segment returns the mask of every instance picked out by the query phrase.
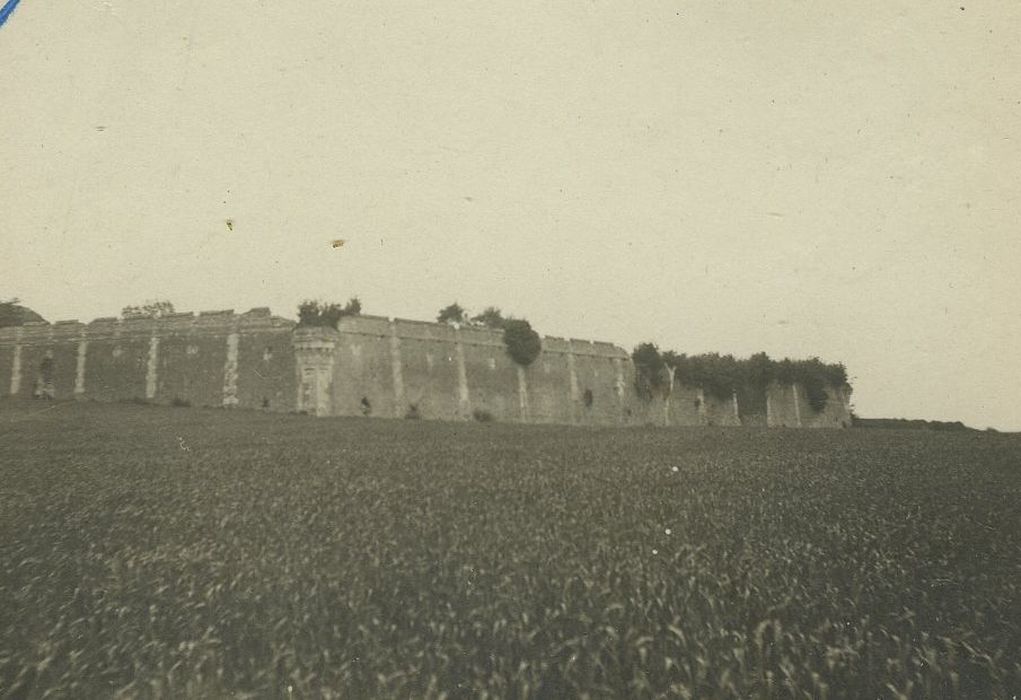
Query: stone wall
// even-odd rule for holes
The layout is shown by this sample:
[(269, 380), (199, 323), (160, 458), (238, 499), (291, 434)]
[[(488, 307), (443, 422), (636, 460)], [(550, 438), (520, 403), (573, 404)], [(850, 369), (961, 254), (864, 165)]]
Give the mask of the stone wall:
[(508, 356), (500, 331), (365, 315), (342, 318), (337, 329), (301, 328), (261, 307), (239, 315), (231, 311), (174, 314), (157, 320), (102, 318), (87, 324), (71, 321), (0, 329), (0, 395), (115, 401), (131, 400), (195, 406), (240, 407), (329, 415), (462, 420), (487, 417), (497, 421), (591, 425), (849, 427), (849, 387), (831, 388), (825, 409), (818, 413), (812, 411), (802, 386), (772, 384), (764, 394), (743, 389), (725, 400), (677, 382), (667, 398), (641, 399), (635, 391), (635, 369), (627, 352), (613, 344), (555, 337), (543, 338), (541, 355), (527, 368), (518, 365)]
[(295, 403), (296, 376), (291, 338), (294, 323), (271, 315), (268, 309), (254, 309), (242, 315), (229, 311), (175, 314), (162, 318), (98, 319), (88, 324), (71, 321), (0, 329), (0, 378), (4, 394), (22, 397), (76, 398), (104, 401), (143, 401), (201, 406), (245, 406), (291, 410)]
[[(508, 355), (500, 332), (482, 328), (455, 328), (449, 325), (371, 316), (343, 317), (336, 332), (324, 329), (300, 329), (296, 332), (299, 375), (304, 376), (303, 339), (313, 337), (334, 347), (327, 410), (318, 398), (299, 401), (298, 409), (318, 413), (451, 420), (490, 418), (497, 421), (593, 424), (616, 424), (623, 421), (626, 387), (624, 376), (628, 353), (610, 344), (546, 337), (541, 354), (528, 368), (517, 365)], [(310, 390), (323, 391), (325, 385), (309, 376)]]

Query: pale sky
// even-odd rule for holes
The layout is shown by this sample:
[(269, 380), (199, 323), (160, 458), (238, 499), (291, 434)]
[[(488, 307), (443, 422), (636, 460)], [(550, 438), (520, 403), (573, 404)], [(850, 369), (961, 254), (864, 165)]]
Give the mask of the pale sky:
[(166, 297), (181, 311), (269, 306), (287, 317), (304, 297), (343, 301), (357, 293), (367, 313), (428, 320), (454, 299), (476, 311), (491, 303), (530, 320), (540, 333), (613, 341), (629, 349), (645, 339), (680, 352), (817, 356), (849, 366), (858, 415), (961, 420), (976, 427), (1021, 429), (1021, 239), (1021, 40), (1021, 2), (934, 2), (534, 2), (216, 2), (22, 1), (0, 30), (0, 298), (15, 296), (50, 320), (116, 315), (124, 305)]

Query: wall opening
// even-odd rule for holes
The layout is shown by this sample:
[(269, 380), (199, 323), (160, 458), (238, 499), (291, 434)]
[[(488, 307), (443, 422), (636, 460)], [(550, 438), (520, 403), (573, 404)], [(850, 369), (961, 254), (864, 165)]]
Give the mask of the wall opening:
[(586, 408), (592, 408), (594, 402), (594, 398), (593, 393), (590, 389), (586, 388), (583, 395), (583, 401)]

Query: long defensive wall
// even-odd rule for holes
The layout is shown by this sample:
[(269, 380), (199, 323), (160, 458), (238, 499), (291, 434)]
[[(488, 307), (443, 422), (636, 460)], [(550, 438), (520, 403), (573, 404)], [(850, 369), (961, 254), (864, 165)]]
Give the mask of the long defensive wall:
[(840, 428), (850, 426), (849, 387), (828, 387), (826, 407), (813, 412), (802, 386), (773, 384), (757, 399), (738, 392), (724, 401), (678, 382), (667, 398), (641, 399), (635, 390), (635, 368), (626, 350), (609, 343), (551, 337), (542, 338), (542, 354), (526, 369), (507, 354), (500, 331), (372, 316), (351, 316), (341, 319), (337, 329), (301, 327), (260, 307), (238, 315), (231, 311), (174, 314), (161, 318), (101, 318), (87, 324), (71, 321), (0, 328), (0, 395), (107, 401), (141, 401), (196, 406), (239, 407), (329, 415), (464, 420), (492, 418), (497, 421), (591, 425), (743, 425)]

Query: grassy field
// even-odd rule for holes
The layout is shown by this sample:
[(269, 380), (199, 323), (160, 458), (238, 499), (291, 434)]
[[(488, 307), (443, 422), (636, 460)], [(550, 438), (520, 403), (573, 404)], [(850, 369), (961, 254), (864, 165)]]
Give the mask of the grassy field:
[(117, 405), (0, 403), (0, 697), (310, 697), (591, 697), (1008, 698), (1021, 689), (1021, 439), (1008, 435), (898, 431), (813, 431), (734, 429), (602, 429), (346, 419)]

